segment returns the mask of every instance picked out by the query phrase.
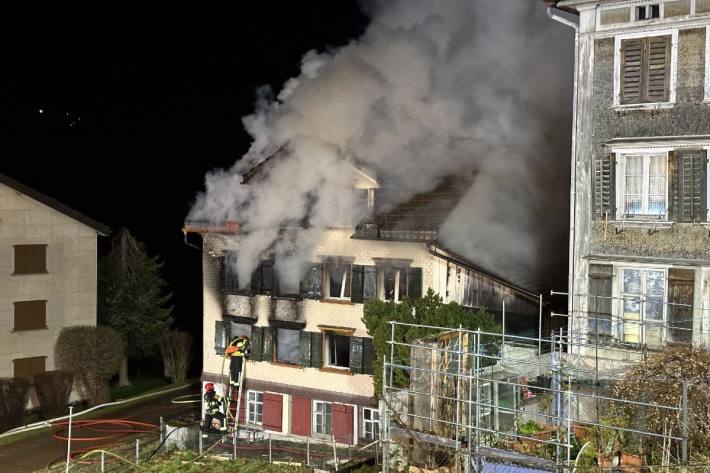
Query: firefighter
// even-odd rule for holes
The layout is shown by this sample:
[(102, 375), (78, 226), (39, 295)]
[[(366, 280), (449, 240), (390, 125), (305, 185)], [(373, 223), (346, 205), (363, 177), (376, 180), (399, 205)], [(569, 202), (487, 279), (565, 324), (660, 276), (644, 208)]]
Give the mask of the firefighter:
[(223, 398), (216, 393), (214, 387), (214, 383), (205, 383), (205, 393), (203, 397), (204, 401), (204, 408), (205, 414), (202, 431), (203, 438), (207, 438), (212, 428), (212, 424), (214, 419), (218, 420), (220, 424), (220, 432), (225, 433), (227, 429), (226, 415), (219, 410), (224, 403)]
[(243, 360), (250, 355), (250, 339), (246, 336), (241, 336), (236, 338), (230, 343), (225, 352), (225, 356), (230, 357), (230, 385), (234, 386), (238, 386), (243, 364)]

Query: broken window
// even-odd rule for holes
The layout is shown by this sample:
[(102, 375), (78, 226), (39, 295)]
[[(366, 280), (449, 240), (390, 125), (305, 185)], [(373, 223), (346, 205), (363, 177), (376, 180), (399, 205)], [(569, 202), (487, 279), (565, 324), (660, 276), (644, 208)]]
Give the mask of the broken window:
[(247, 398), (247, 424), (261, 425), (263, 417), (263, 392), (249, 390)]
[(291, 364), (300, 365), (300, 330), (281, 328), (277, 328), (276, 345), (276, 361), (283, 363)]
[(672, 35), (661, 35), (642, 38), (634, 38), (622, 39), (620, 43), (620, 75), (619, 100), (621, 104), (631, 104), (665, 102), (670, 101), (670, 75)]
[(46, 253), (47, 245), (39, 244), (32, 244), (28, 245), (14, 245), (14, 269), (13, 274), (18, 275), (47, 273), (47, 264)]
[(332, 431), (332, 403), (328, 402), (313, 400), (313, 432), (316, 434), (327, 435), (331, 435)]
[(274, 275), (273, 260), (263, 260), (252, 274), (250, 287), (253, 294), (271, 295), (273, 291), (274, 281)]
[(667, 197), (668, 190), (667, 179), (667, 153), (654, 155), (622, 155), (622, 162), (623, 170), (622, 189), (623, 212), (625, 217), (651, 217), (655, 218), (666, 217), (668, 208)]
[(333, 299), (349, 299), (351, 294), (351, 264), (338, 261), (337, 262), (333, 261), (326, 264), (326, 278), (325, 278), (327, 286), (326, 293), (328, 298)]
[(46, 300), (38, 300), (36, 301), (20, 301), (13, 303), (14, 309), (14, 331), (33, 330), (43, 329), (47, 328), (46, 317)]
[(350, 338), (352, 337), (329, 332), (325, 332), (325, 350), (324, 363), (326, 367), (341, 368), (350, 369)]

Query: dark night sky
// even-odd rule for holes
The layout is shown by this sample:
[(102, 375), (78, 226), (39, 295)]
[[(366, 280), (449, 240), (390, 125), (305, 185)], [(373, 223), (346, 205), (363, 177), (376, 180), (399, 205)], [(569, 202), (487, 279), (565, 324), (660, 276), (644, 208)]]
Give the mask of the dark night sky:
[[(201, 17), (187, 10), (177, 17), (157, 16), (149, 20), (139, 14), (140, 22), (119, 19), (86, 21), (77, 18), (69, 22), (59, 17), (38, 21), (35, 16), (14, 17), (12, 33), (4, 43), (0, 79), (0, 171), (116, 229), (125, 226), (166, 261), (164, 274), (174, 292), (175, 315), (180, 326), (198, 331), (201, 320), (201, 274), (199, 252), (183, 245), (181, 225), (195, 193), (202, 189), (206, 170), (230, 165), (248, 149), (249, 139), (241, 125), (241, 117), (252, 112), (256, 87), (270, 83), (277, 91), (285, 80), (297, 74), (302, 54), (311, 48), (321, 49), (342, 45), (362, 32), (367, 23), (355, 2), (329, 0), (302, 2), (259, 1), (238, 3), (239, 9), (233, 12), (214, 10)], [(109, 240), (101, 239), (100, 249), (105, 252)]]

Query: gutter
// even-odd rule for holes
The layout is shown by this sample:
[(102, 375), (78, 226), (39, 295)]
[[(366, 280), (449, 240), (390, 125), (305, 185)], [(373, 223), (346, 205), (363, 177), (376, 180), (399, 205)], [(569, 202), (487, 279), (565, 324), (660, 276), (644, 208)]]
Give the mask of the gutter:
[(561, 11), (551, 6), (547, 7), (547, 14), (549, 18), (573, 29), (575, 34), (574, 57), (573, 103), (571, 157), (570, 207), (570, 232), (569, 255), (568, 306), (568, 314), (573, 317), (575, 304), (573, 292), (575, 275), (574, 269), (576, 226), (576, 148), (576, 139), (578, 128), (577, 122), (579, 93), (578, 91), (579, 69), (579, 26), (575, 23), (563, 17), (555, 12)]

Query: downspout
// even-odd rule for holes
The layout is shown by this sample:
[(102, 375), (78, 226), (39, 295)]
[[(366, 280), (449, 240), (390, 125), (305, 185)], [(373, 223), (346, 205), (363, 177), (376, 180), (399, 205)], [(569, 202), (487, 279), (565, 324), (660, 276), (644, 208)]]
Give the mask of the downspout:
[(549, 18), (573, 29), (575, 34), (574, 47), (574, 64), (573, 97), (572, 135), (571, 148), (571, 171), (570, 194), (570, 233), (569, 256), (568, 305), (568, 314), (574, 323), (574, 316), (575, 298), (573, 293), (575, 276), (574, 272), (575, 266), (575, 247), (576, 227), (575, 223), (576, 213), (576, 137), (578, 128), (577, 121), (578, 98), (579, 54), (579, 26), (575, 23), (557, 14), (560, 10), (551, 6), (547, 8), (547, 14)]

